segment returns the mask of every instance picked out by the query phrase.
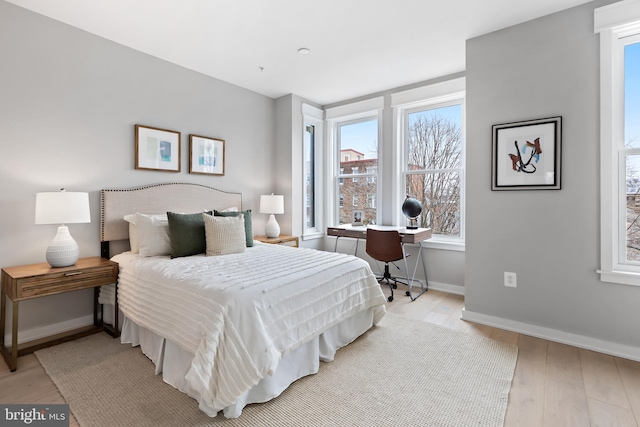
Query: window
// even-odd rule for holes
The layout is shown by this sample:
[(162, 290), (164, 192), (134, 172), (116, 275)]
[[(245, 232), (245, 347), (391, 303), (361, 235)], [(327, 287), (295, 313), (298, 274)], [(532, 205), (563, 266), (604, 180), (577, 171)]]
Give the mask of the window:
[(367, 197), (367, 207), (370, 208), (376, 208), (376, 195), (374, 194), (368, 194)]
[[(352, 198), (352, 207), (357, 210), (359, 197), (366, 201), (366, 194), (374, 193), (378, 190), (374, 179), (372, 183), (369, 179), (359, 180), (360, 177), (370, 178), (372, 176), (361, 172), (368, 167), (377, 166), (378, 156), (378, 117), (347, 121), (337, 126), (337, 142), (341, 154), (340, 158), (345, 159), (340, 164), (340, 174), (337, 180), (343, 184), (339, 186), (339, 194)], [(352, 222), (352, 208), (341, 210), (337, 219), (339, 224), (348, 224)], [(363, 222), (368, 224), (376, 223), (377, 213), (375, 208), (365, 208)]]
[(315, 176), (314, 172), (315, 164), (313, 156), (315, 152), (315, 126), (311, 124), (305, 124), (305, 136), (304, 141), (305, 147), (304, 151), (305, 155), (304, 163), (305, 162), (304, 172), (305, 176), (305, 192), (306, 196), (305, 217), (305, 228), (314, 228), (316, 216), (315, 207)]
[[(368, 199), (369, 194), (378, 194), (377, 178), (378, 168), (378, 147), (383, 99), (382, 97), (332, 108), (326, 110), (328, 126), (331, 132), (329, 139), (330, 148), (334, 162), (329, 168), (335, 176), (331, 185), (332, 190), (329, 199), (338, 201), (326, 207), (332, 224), (350, 224), (352, 220), (352, 213), (354, 209), (364, 211), (363, 224), (374, 224), (378, 222), (378, 213), (375, 204), (363, 206)], [(342, 204), (346, 197), (347, 205)]]
[(407, 126), (405, 130), (404, 147), (406, 155), (404, 164), (405, 186), (406, 194), (422, 202), (423, 212), (419, 226), (429, 228), (436, 234), (457, 237), (461, 237), (461, 190), (463, 166), (462, 104), (422, 108), (406, 111), (405, 122)]
[(625, 195), (624, 199), (626, 215), (625, 221), (620, 221), (620, 234), (625, 236), (624, 252), (620, 262), (636, 265), (640, 265), (640, 34), (626, 40), (624, 47), (624, 144), (623, 150), (625, 161), (624, 179)]
[(322, 219), (322, 211), (317, 200), (322, 197), (323, 179), (323, 163), (322, 158), (323, 152), (323, 141), (322, 131), (324, 124), (322, 111), (306, 104), (303, 104), (303, 129), (304, 133), (303, 138), (303, 177), (302, 212), (303, 238), (308, 237), (321, 237), (323, 232)]
[(456, 79), (442, 84), (425, 87), (408, 93), (401, 93), (393, 100), (396, 110), (396, 120), (402, 151), (400, 155), (401, 180), (398, 184), (403, 196), (414, 197), (422, 203), (422, 210), (419, 226), (431, 228), (434, 235), (434, 240), (447, 244), (460, 245), (464, 240), (464, 79)]
[(370, 167), (366, 167), (367, 181), (367, 182), (371, 183), (375, 183), (376, 182), (377, 170), (377, 166), (368, 166)]
[(601, 56), (600, 73), (601, 109), (600, 113), (601, 241), (601, 263), (600, 276), (603, 281), (640, 286), (640, 12), (639, 1), (624, 1), (596, 9), (594, 14), (595, 32), (600, 34), (600, 48)]

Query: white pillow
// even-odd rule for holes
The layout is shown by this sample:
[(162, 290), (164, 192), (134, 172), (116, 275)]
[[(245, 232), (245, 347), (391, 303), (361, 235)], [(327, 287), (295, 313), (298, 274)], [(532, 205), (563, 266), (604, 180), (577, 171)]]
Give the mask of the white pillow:
[(138, 247), (139, 254), (144, 257), (165, 255), (169, 255), (171, 251), (168, 222), (167, 215), (149, 215), (136, 213), (135, 225), (137, 233)]
[(238, 208), (236, 207), (229, 207), (231, 208), (227, 208), (219, 212), (238, 212)]
[(240, 215), (233, 217), (211, 216), (213, 215), (203, 214), (205, 226), (206, 252), (206, 256), (213, 256), (244, 252), (246, 247), (246, 242), (244, 220), (244, 215)]
[(136, 214), (130, 214), (123, 217), (129, 224), (129, 237), (131, 252), (135, 254), (139, 253), (139, 249), (138, 234), (136, 226)]

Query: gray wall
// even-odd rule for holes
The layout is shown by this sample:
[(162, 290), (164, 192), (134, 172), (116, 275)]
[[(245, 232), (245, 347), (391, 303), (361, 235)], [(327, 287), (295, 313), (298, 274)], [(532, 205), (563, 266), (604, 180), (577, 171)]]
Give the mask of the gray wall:
[[(465, 311), (530, 325), (532, 331), (539, 327), (635, 347), (640, 347), (640, 312), (638, 305), (640, 288), (601, 282), (596, 271), (599, 265), (599, 39), (593, 32), (593, 12), (595, 7), (612, 1), (591, 3), (467, 41), (467, 225)], [(563, 116), (562, 158), (562, 189), (558, 191), (491, 191), (491, 125), (553, 116)], [(503, 287), (504, 271), (517, 272), (518, 288)]]
[[(99, 191), (104, 188), (116, 188), (163, 182), (192, 182), (243, 193), (243, 207), (258, 212), (259, 195), (273, 190), (273, 175), (275, 136), (275, 103), (272, 99), (149, 56), (7, 3), (0, 1), (0, 165), (0, 267), (39, 262), (44, 262), (45, 249), (55, 234), (56, 225), (34, 225), (35, 193), (43, 191), (56, 191), (63, 186), (70, 191), (85, 191), (90, 193), (92, 223), (70, 225), (70, 231), (80, 246), (81, 256), (99, 256), (98, 222), (99, 218)], [(182, 132), (182, 173), (170, 173), (134, 170), (134, 124), (141, 124), (174, 130)], [(86, 316), (92, 313), (92, 291), (81, 292), (21, 302), (20, 331)], [(226, 175), (221, 177), (188, 174), (188, 137), (190, 133), (226, 139)], [(263, 234), (267, 216), (257, 214), (254, 218), (254, 231)]]

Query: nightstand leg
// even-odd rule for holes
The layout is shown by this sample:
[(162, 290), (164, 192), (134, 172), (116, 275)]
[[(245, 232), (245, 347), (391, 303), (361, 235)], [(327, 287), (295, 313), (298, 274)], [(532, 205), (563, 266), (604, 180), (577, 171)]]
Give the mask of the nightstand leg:
[(5, 329), (6, 323), (5, 319), (6, 315), (6, 295), (4, 291), (4, 287), (2, 287), (0, 293), (0, 299), (1, 297), (0, 306), (0, 349), (5, 349)]
[(115, 288), (114, 309), (114, 332), (113, 337), (115, 338), (120, 336), (119, 325), (119, 313), (118, 292), (118, 283), (116, 282), (114, 286)]
[(6, 320), (6, 301), (7, 295), (3, 286), (0, 293), (0, 339), (0, 351), (8, 366), (11, 372), (15, 371), (17, 367), (17, 342), (18, 308), (18, 302), (13, 302), (14, 311), (13, 312), (12, 335), (12, 346), (10, 354), (5, 344)]
[(13, 305), (13, 310), (12, 333), (11, 361), (9, 367), (12, 372), (16, 370), (17, 366), (18, 346), (18, 328), (19, 306), (19, 302), (14, 300)]
[(98, 327), (102, 326), (103, 320), (103, 318), (99, 318), (98, 314), (99, 306), (99, 297), (100, 287), (94, 287), (94, 326)]

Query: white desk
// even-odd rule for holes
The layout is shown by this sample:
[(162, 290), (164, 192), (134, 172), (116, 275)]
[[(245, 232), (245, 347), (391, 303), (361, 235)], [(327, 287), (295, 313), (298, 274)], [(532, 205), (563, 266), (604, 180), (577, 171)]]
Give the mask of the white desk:
[[(410, 297), (412, 301), (428, 290), (428, 285), (426, 267), (421, 253), (422, 249), (421, 241), (432, 238), (432, 232), (430, 228), (425, 228), (409, 229), (405, 227), (376, 225), (369, 226), (369, 228), (380, 230), (397, 230), (400, 234), (402, 246), (403, 258), (407, 267), (407, 258), (404, 246), (406, 243), (413, 244), (418, 244), (418, 259), (414, 267), (412, 276), (409, 278), (409, 271), (407, 271), (408, 289), (406, 295)], [(344, 237), (359, 239), (366, 239), (367, 226), (353, 226), (349, 224), (337, 226), (327, 228), (327, 235), (336, 237), (334, 251), (336, 251), (339, 238)], [(415, 279), (418, 262), (422, 263), (425, 280), (425, 286), (418, 280)], [(421, 292), (414, 297), (412, 291), (413, 281), (419, 281), (421, 288)], [(357, 252), (358, 244), (356, 243), (355, 255), (357, 256)]]

